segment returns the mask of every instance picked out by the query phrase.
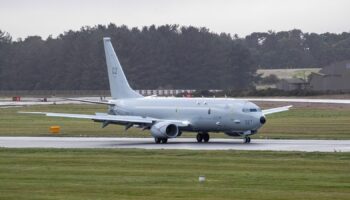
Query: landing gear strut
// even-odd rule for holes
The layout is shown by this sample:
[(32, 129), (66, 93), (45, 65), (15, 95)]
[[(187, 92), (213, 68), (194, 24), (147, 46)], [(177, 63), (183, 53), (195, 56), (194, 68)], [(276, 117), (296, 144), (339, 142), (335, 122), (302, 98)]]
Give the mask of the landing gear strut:
[(245, 137), (244, 139), (244, 143), (250, 143), (251, 139), (250, 137)]
[(162, 143), (164, 144), (167, 143), (168, 139), (166, 138), (153, 138), (155, 139), (155, 143), (159, 144)]
[(204, 141), (205, 143), (209, 142), (210, 137), (208, 133), (206, 132), (202, 132), (204, 133), (198, 133), (196, 137), (198, 143), (199, 142), (200, 143)]

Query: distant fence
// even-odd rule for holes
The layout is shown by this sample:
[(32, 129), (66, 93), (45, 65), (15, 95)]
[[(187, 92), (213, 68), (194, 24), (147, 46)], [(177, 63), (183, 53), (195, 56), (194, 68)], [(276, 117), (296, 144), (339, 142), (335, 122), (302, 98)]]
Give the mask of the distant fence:
[(139, 93), (144, 96), (149, 96), (153, 95), (160, 96), (175, 96), (181, 94), (191, 94), (195, 92), (196, 92), (196, 90), (182, 89), (173, 90), (167, 89), (169, 90), (135, 90)]
[[(15, 96), (29, 96), (42, 97), (63, 96), (102, 96), (106, 97), (110, 96), (110, 91), (108, 90), (0, 90), (0, 96), (14, 97)], [(175, 96), (183, 94), (191, 94), (195, 92), (196, 92), (196, 90), (184, 89), (165, 89), (161, 90), (135, 90), (139, 93), (145, 96), (150, 96), (154, 95), (159, 96)]]

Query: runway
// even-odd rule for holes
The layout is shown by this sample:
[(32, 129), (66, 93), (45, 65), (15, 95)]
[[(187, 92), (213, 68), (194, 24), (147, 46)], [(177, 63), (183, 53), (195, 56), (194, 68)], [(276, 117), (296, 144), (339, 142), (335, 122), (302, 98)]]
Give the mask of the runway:
[(266, 139), (255, 139), (249, 144), (244, 144), (241, 139), (211, 139), (209, 143), (197, 143), (194, 138), (180, 138), (170, 139), (167, 144), (155, 144), (153, 138), (119, 138), (97, 137), (0, 137), (0, 147), (7, 148), (114, 148), (157, 149), (173, 149), (196, 150), (247, 150), (270, 151), (293, 151), (316, 152), (350, 152), (350, 140), (288, 140)]
[(82, 102), (67, 100), (59, 98), (47, 98), (47, 101), (42, 101), (38, 98), (24, 98), (20, 101), (13, 101), (8, 98), (0, 98), (0, 108), (10, 108), (21, 107), (30, 106), (45, 105), (49, 105), (60, 104), (58, 105), (65, 104), (87, 104), (83, 102)]

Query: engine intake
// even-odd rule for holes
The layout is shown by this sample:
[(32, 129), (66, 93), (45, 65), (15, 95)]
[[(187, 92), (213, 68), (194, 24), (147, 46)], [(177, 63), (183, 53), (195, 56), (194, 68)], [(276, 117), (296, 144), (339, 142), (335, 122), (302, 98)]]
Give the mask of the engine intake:
[(153, 137), (158, 138), (174, 138), (178, 136), (179, 132), (179, 127), (174, 124), (173, 124), (166, 122), (158, 122), (151, 127), (150, 131)]

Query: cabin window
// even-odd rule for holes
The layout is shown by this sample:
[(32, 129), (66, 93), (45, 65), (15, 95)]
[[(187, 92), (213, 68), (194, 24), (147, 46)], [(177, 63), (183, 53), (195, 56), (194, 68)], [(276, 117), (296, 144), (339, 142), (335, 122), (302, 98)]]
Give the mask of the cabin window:
[(208, 115), (212, 114), (211, 113), (211, 109), (209, 107), (208, 111)]
[(243, 108), (242, 111), (243, 112), (247, 113), (250, 112), (261, 112), (261, 109), (257, 108)]

